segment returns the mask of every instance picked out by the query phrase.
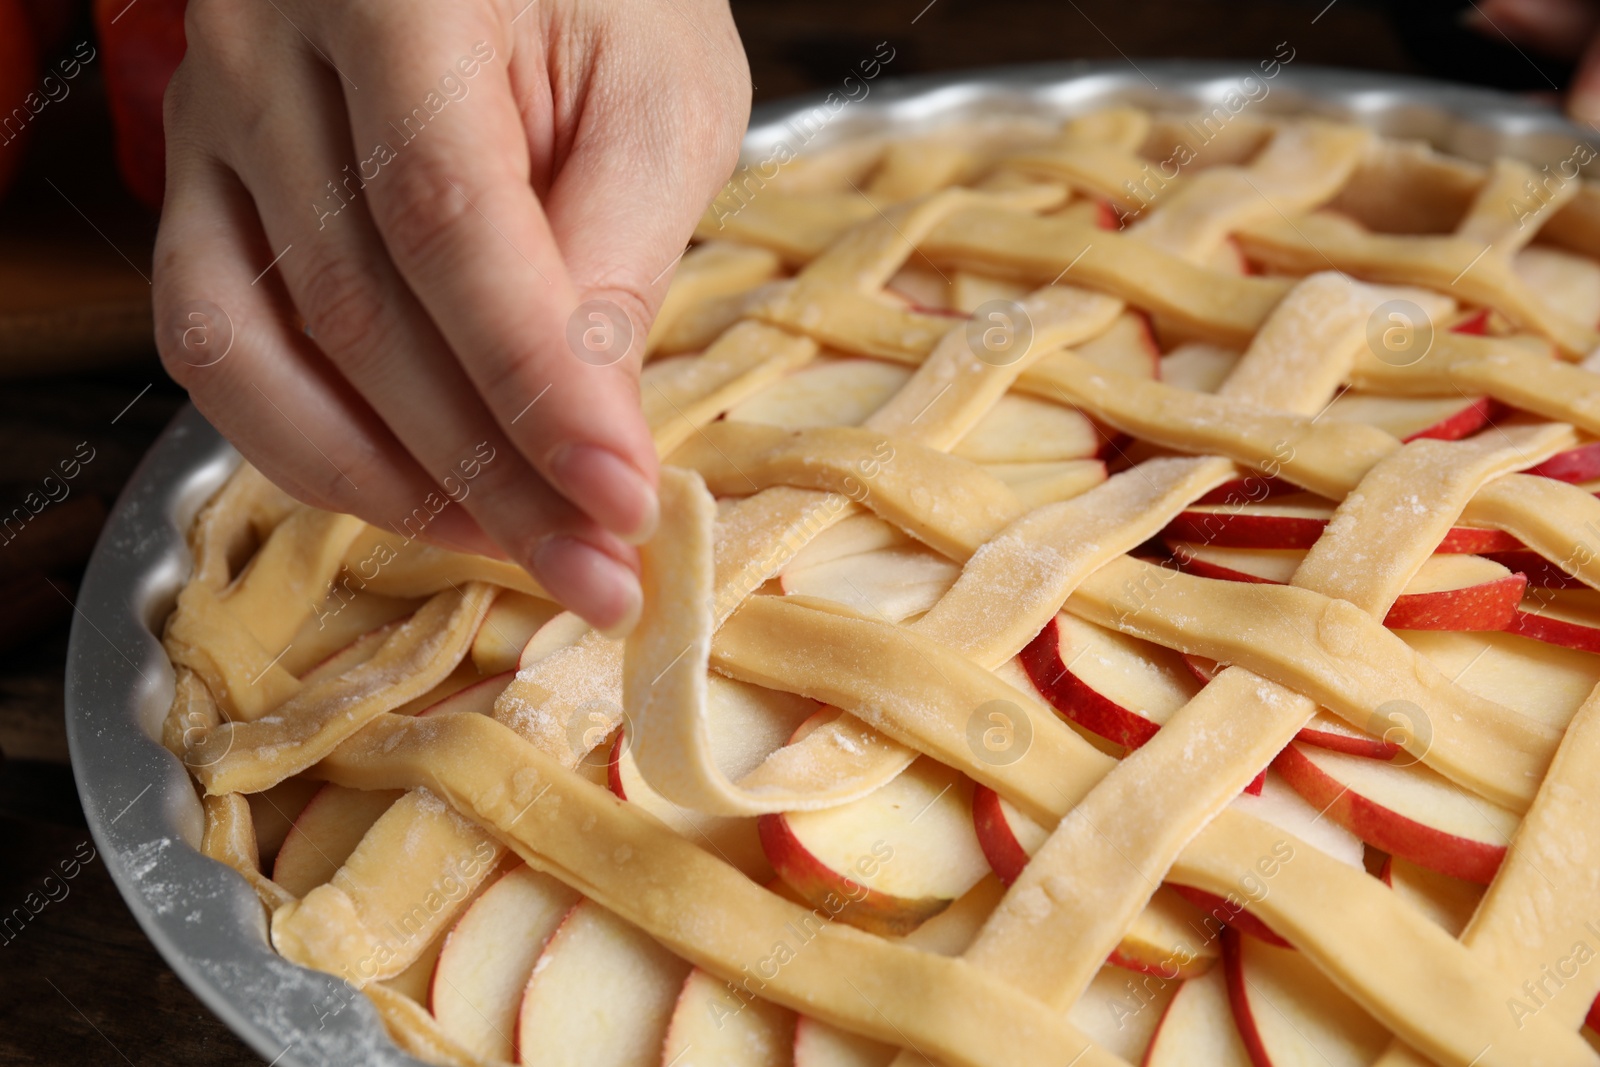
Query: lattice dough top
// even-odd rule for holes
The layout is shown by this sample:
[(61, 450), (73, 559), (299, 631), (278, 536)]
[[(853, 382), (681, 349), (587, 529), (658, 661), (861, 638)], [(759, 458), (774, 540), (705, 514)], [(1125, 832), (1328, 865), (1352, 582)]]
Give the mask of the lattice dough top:
[(643, 550), (644, 617), (624, 642), (585, 629), (521, 571), (298, 505), (246, 466), (212, 500), (193, 527), (194, 570), (165, 628), (179, 682), (164, 736), (204, 790), (206, 851), (249, 878), (269, 912), (273, 946), (369, 995), (398, 1044), (433, 1063), (826, 1065), (1419, 1064), (1537, 1067), (1600, 1064), (1586, 1020), (1600, 985), (1600, 412), (1600, 377), (1583, 361), (1600, 346), (1600, 186), (1506, 159), (1484, 168), (1329, 121), (1237, 118), (1222, 137), (1180, 118), (1114, 108), (1051, 126), (1002, 121), (833, 146), (727, 191), (708, 212), (649, 336), (642, 397), (663, 460), (661, 532)]

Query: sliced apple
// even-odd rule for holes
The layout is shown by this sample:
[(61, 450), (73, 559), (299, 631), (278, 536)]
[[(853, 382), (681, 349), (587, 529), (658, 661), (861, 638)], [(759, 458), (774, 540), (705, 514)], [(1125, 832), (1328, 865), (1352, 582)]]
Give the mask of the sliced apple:
[(451, 697), (465, 690), (476, 686), (485, 681), (470, 658), (463, 658), (451, 672), (431, 689), (394, 709), (391, 714), (413, 716), (432, 709)]
[(1100, 366), (1139, 377), (1153, 379), (1160, 374), (1161, 352), (1155, 340), (1148, 315), (1136, 310), (1128, 310), (1121, 313), (1103, 333), (1074, 347), (1076, 354)]
[(1002, 396), (952, 450), (956, 456), (981, 463), (1040, 462), (1094, 458), (1102, 447), (1102, 436), (1091, 420), (1077, 410), (1049, 401), (1009, 393)]
[(1600, 592), (1585, 587), (1565, 590), (1540, 589), (1523, 599), (1505, 629), (1520, 636), (1588, 653), (1600, 653)]
[(1066, 718), (1113, 742), (1135, 748), (1147, 742), (1159, 728), (1201, 688), (1179, 653), (1082, 620), (1063, 611), (1018, 656), (1035, 688)]
[(1228, 994), (1227, 975), (1224, 968), (1215, 968), (1205, 974), (1184, 981), (1168, 1005), (1149, 1044), (1141, 1067), (1255, 1067), (1233, 1020)]
[(661, 1053), (660, 1067), (788, 1067), (791, 1060), (797, 1018), (794, 1012), (764, 1000), (736, 992), (728, 983), (696, 967), (685, 981), (674, 1008)]
[[(1335, 503), (1309, 493), (1292, 493), (1257, 503), (1192, 505), (1178, 514), (1163, 533), (1169, 539), (1228, 547), (1308, 549), (1317, 541), (1335, 509)], [(1501, 531), (1478, 527), (1458, 526), (1451, 529), (1434, 550), (1438, 553), (1484, 553), (1514, 550), (1524, 547), (1516, 539)]]
[(250, 794), (246, 797), (255, 830), (259, 860), (265, 869), (269, 869), (297, 818), (315, 794), (323, 787), (324, 783), (302, 776), (296, 775), (260, 793)]
[(817, 597), (845, 604), (864, 614), (897, 623), (925, 613), (946, 593), (960, 575), (960, 566), (938, 553), (916, 544), (844, 557), (799, 570), (787, 569), (779, 576), (783, 594)]
[(559, 649), (574, 644), (591, 629), (584, 620), (572, 612), (563, 612), (553, 617), (537, 629), (522, 650), (518, 663), (518, 670), (525, 669)]
[(1222, 385), (1241, 356), (1241, 352), (1204, 342), (1189, 342), (1178, 346), (1160, 358), (1159, 379), (1170, 385), (1196, 392), (1213, 393)]
[(728, 420), (768, 424), (791, 429), (859, 425), (904, 386), (913, 371), (900, 365), (871, 359), (822, 359), (815, 361), (750, 396), (727, 412)]
[(1293, 742), (1274, 760), (1274, 769), (1329, 820), (1338, 823), (1372, 846), (1444, 874), (1487, 885), (1498, 868), (1520, 820), (1515, 814), (1474, 796), (1420, 763), (1403, 764), (1362, 758)]
[(1427, 918), (1458, 939), (1485, 895), (1485, 887), (1439, 873), (1412, 863), (1400, 857), (1388, 856), (1384, 861), (1378, 877)]
[(1142, 1063), (1155, 1031), (1181, 983), (1152, 974), (1138, 974), (1116, 966), (1103, 966), (1068, 1012), (1069, 1020), (1100, 1047), (1130, 1063)]
[(496, 699), (515, 677), (515, 671), (509, 669), (500, 673), (473, 683), (455, 691), (421, 711), (419, 715), (435, 715), (459, 713), (491, 714)]
[(1331, 422), (1359, 423), (1377, 427), (1404, 441), (1426, 438), (1457, 440), (1476, 432), (1488, 424), (1496, 409), (1495, 401), (1487, 397), (1442, 396), (1438, 397), (1390, 396), (1351, 391), (1340, 394), (1329, 406), (1321, 417)]
[(847, 517), (816, 536), (789, 561), (785, 570), (801, 570), (848, 556), (857, 555), (887, 548), (904, 547), (913, 544), (912, 539), (898, 528), (870, 513), (862, 513)]
[(1600, 478), (1600, 439), (1583, 443), (1559, 453), (1540, 463), (1523, 472), (1574, 484)]
[(492, 675), (517, 668), (523, 650), (535, 633), (547, 622), (561, 612), (561, 607), (552, 601), (513, 590), (504, 590), (495, 600), (474, 639), (470, 657), (481, 674)]
[[(1505, 629), (1511, 623), (1527, 584), (1525, 578), (1484, 557), (1464, 554), (1436, 554), (1428, 558), (1389, 611), (1384, 624), (1397, 629), (1468, 631)], [(1288, 549), (1228, 548), (1173, 540), (1166, 543), (1181, 568), (1198, 576), (1238, 581), (1287, 584), (1305, 556), (1305, 551)]]
[(524, 866), (514, 867), (492, 883), (458, 919), (444, 941), (431, 982), (430, 1007), (444, 1032), (483, 1059), (508, 1061), (514, 1058), (517, 1016), (523, 994), (537, 960), (557, 928), (581, 897), (553, 877)]
[(1235, 799), (1231, 806), (1253, 817), (1278, 827), (1353, 869), (1364, 869), (1364, 848), (1359, 837), (1340, 826), (1328, 822), (1317, 808), (1310, 804), (1279, 775), (1268, 769), (1262, 792), (1258, 795), (1244, 795)]
[(348, 858), (367, 831), (402, 794), (400, 790), (357, 790), (329, 783), (323, 786), (306, 805), (286, 837), (273, 866), (272, 879), (296, 897), (303, 897), (312, 889), (329, 881)]
[(838, 1028), (803, 1015), (796, 1024), (793, 1052), (793, 1067), (888, 1067), (900, 1052), (898, 1048)]
[(615, 795), (636, 804), (659, 819), (676, 833), (718, 855), (757, 881), (766, 881), (773, 872), (765, 857), (755, 819), (708, 815), (670, 802), (650, 787), (639, 772), (625, 736), (620, 731), (611, 748), (611, 757), (608, 764), (608, 786)]
[(537, 958), (520, 1001), (515, 1039), (519, 1063), (531, 1067), (657, 1067), (667, 1030), (690, 965), (602, 906), (584, 898), (568, 912)]
[(1024, 506), (1030, 510), (1050, 503), (1075, 497), (1106, 480), (1107, 474), (1105, 461), (1098, 459), (1027, 463), (1001, 463), (984, 465), (986, 471), (1007, 484), (1015, 493)]
[(1600, 659), (1591, 654), (1506, 633), (1447, 633), (1423, 631), (1397, 631), (1402, 640), (1433, 662), (1444, 674), (1469, 690), (1557, 730), (1564, 730), (1584, 701), (1600, 682)]
[(1487, 334), (1494, 315), (1493, 310), (1486, 308), (1481, 308), (1474, 311), (1464, 312), (1464, 317), (1449, 327), (1450, 332), (1479, 336)]
[[(1106, 962), (1128, 969), (1170, 977), (1187, 977), (1203, 973), (1215, 963), (1219, 955), (1214, 932), (1208, 929), (1202, 915), (1171, 886), (1162, 885)], [(974, 790), (973, 817), (978, 839), (997, 878), (1007, 887), (1019, 877), (1028, 860), (1045, 842), (1049, 833), (993, 791), (981, 785)]]
[(1303, 954), (1229, 932), (1224, 937), (1229, 999), (1239, 1033), (1255, 1067), (1366, 1067), (1380, 1056), (1392, 1038), (1388, 1030), (1371, 1017), (1318, 970)]
[(809, 904), (827, 910), (841, 920), (882, 935), (904, 935), (949, 906), (983, 877), (989, 867), (975, 833), (972, 810), (972, 783), (956, 771), (928, 757), (921, 757), (891, 782), (859, 800), (825, 810), (764, 815), (759, 819), (760, 836), (767, 858), (778, 875)]
[[(434, 972), (448, 932), (437, 934), (408, 967), (393, 978), (383, 981), (383, 985), (408, 997), (424, 1008), (428, 1006)], [(470, 907), (471, 903), (486, 887), (486, 883), (479, 883), (462, 907)]]

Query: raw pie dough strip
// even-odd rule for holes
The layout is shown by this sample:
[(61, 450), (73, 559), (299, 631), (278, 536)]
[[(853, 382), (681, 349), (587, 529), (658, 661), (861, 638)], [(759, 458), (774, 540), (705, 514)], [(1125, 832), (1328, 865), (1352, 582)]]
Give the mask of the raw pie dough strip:
[[(330, 779), (357, 788), (427, 788), (452, 799), (470, 818), (491, 829), (534, 868), (549, 873), (641, 929), (683, 958), (733, 983), (772, 957), (789, 924), (801, 925), (810, 912), (762, 888), (725, 863), (674, 834), (664, 833), (658, 821), (570, 772), (484, 715), (455, 714), (423, 719), (383, 716), (350, 740), (322, 766)], [(836, 922), (821, 925), (809, 940), (786, 948), (774, 975), (758, 989), (762, 998), (884, 1042), (913, 1042), (951, 1064), (1004, 1067), (1020, 1063), (1076, 1062), (1084, 1067), (1126, 1067), (1125, 1062), (1098, 1049), (1055, 1012), (955, 959), (911, 949)]]
[[(1095, 954), (1104, 943), (1115, 944), (1185, 845), (1278, 753), (1315, 711), (1315, 702), (1235, 666), (1223, 671), (1143, 746), (1128, 754), (1059, 824), (1013, 886), (1013, 893), (991, 917), (969, 955), (975, 960), (1064, 1008), (1080, 998), (1096, 971)], [(1344, 593), (1357, 605), (1381, 618), (1480, 484), (1523, 458), (1516, 445), (1484, 439), (1458, 443), (1417, 441), (1376, 466), (1344, 505), (1294, 577), (1295, 585)], [(1413, 515), (1399, 533), (1369, 519), (1414, 498), (1417, 483), (1443, 487), (1424, 515)], [(1055, 878), (1073, 878), (1079, 889), (1058, 899), (1046, 927), (1017, 902), (1042, 891)]]
[[(670, 462), (698, 472), (714, 494), (732, 497), (779, 485), (845, 494), (924, 543), (954, 559), (963, 560), (1026, 510), (1010, 487), (976, 464), (924, 446), (897, 442), (880, 433), (854, 427), (827, 427), (792, 431), (780, 427), (725, 421), (713, 424), (673, 454)], [(936, 504), (929, 486), (941, 486)]]
[(197, 517), (189, 540), (194, 558), (193, 576), (178, 593), (176, 605), (165, 626), (162, 643), (172, 663), (196, 672), (229, 717), (257, 717), (286, 700), (299, 689), (299, 681), (273, 659), (278, 653), (267, 651), (244, 624), (223, 604), (230, 579), (230, 557), (251, 537), (266, 541), (273, 529), (300, 506), (251, 467), (244, 464)]
[(269, 912), (293, 900), (293, 895), (261, 872), (258, 843), (248, 803), (244, 795), (235, 793), (202, 798), (204, 825), (200, 850), (204, 855), (230, 866), (244, 877)]
[(1010, 525), (970, 556), (955, 584), (925, 616), (907, 627), (992, 669), (1016, 655), (1059, 611), (1078, 584), (1091, 573), (1154, 536), (1185, 507), (1234, 475), (1234, 464), (1222, 459), (1158, 458), (1119, 473), (1077, 497), (1034, 510)]
[(1219, 166), (1198, 171), (1188, 182), (1161, 199), (1159, 209), (1135, 221), (1129, 234), (1152, 246), (1201, 264), (1236, 230), (1279, 214), (1299, 216), (1327, 202), (1343, 187), (1375, 138), (1365, 128), (1314, 121), (1279, 128), (1268, 143), (1246, 166)]
[(388, 637), (372, 658), (341, 675), (303, 688), (266, 718), (248, 722), (226, 722), (206, 733), (184, 759), (208, 793), (259, 792), (315, 764), (369, 721), (429, 691), (455, 668), (468, 651), (473, 637), (498, 590), (492, 586), (473, 582), (462, 592), (440, 593)]
[(1459, 292), (1466, 302), (1491, 307), (1521, 326), (1554, 342), (1570, 358), (1581, 358), (1600, 344), (1600, 334), (1552, 308), (1512, 271), (1509, 261), (1488, 253), (1485, 242), (1455, 235), (1393, 235), (1367, 232), (1351, 219), (1320, 211), (1291, 221), (1276, 219), (1239, 231), (1237, 236), (1251, 258), (1279, 270), (1302, 273), (1332, 267), (1375, 282), (1415, 285), (1444, 292)]
[(1424, 355), (1410, 362), (1389, 363), (1370, 350), (1358, 351), (1349, 382), (1355, 389), (1405, 396), (1427, 396), (1448, 395), (1458, 390), (1453, 375), (1456, 367), (1497, 355), (1521, 353), (1538, 356), (1547, 361), (1558, 360), (1554, 347), (1548, 342), (1531, 334), (1504, 336), (1474, 335), (1445, 330), (1436, 332)]
[[(1481, 187), (1455, 231), (1457, 237), (1491, 246), (1491, 254), (1506, 260), (1532, 240), (1549, 220), (1555, 216), (1578, 192), (1579, 182), (1559, 181), (1552, 187), (1540, 186), (1540, 173), (1522, 161), (1501, 157), (1493, 162)], [(1527, 189), (1540, 187), (1540, 197), (1528, 197)], [(1524, 208), (1521, 215), (1512, 210), (1513, 205)], [(1526, 204), (1531, 200), (1534, 206), (1530, 210)]]
[(780, 269), (779, 258), (769, 250), (725, 241), (708, 241), (688, 251), (678, 263), (645, 342), (644, 351), (646, 360), (683, 314), (693, 307), (724, 297), (746, 292), (777, 276)]
[(770, 773), (757, 784), (735, 783), (717, 766), (712, 749), (707, 690), (707, 669), (714, 624), (712, 601), (715, 502), (698, 476), (670, 466), (661, 472), (662, 525), (656, 537), (641, 547), (641, 580), (645, 593), (642, 617), (624, 645), (623, 704), (632, 711), (633, 758), (650, 786), (669, 801), (695, 811), (724, 816), (747, 816), (833, 806), (861, 797), (880, 784), (873, 778), (826, 772), (832, 767), (849, 772), (853, 754), (836, 746), (808, 746), (814, 759), (795, 762), (792, 751), (784, 762), (798, 772), (795, 782), (772, 782), (768, 763), (760, 765)]
[(964, 208), (944, 220), (918, 247), (931, 261), (998, 277), (1015, 277), (1038, 284), (1062, 277), (1070, 267), (1072, 283), (1103, 291), (1182, 325), (1188, 331), (1224, 344), (1245, 345), (1292, 284), (1284, 280), (1232, 275), (1206, 269), (1128, 237), (1063, 216), (1033, 217), (982, 205)]
[(345, 567), (360, 588), (377, 594), (400, 598), (415, 598), (435, 595), (448, 589), (460, 592), (464, 585), (474, 582), (489, 583), (545, 599), (551, 598), (525, 569), (507, 561), (443, 549), (403, 535), (367, 526), (352, 543), (346, 554)]
[[(1600, 865), (1593, 861), (1600, 847), (1600, 816), (1588, 794), (1600, 776), (1600, 692), (1596, 690), (1574, 716), (1534, 804), (1527, 813), (1499, 871), (1460, 939), (1499, 976), (1508, 995), (1504, 1008), (1514, 1020), (1550, 1009), (1554, 1023), (1577, 1031), (1600, 989), (1600, 971), (1580, 965), (1574, 975), (1559, 974), (1557, 991), (1551, 997), (1543, 976), (1579, 954), (1578, 945), (1592, 950), (1595, 902), (1600, 899)], [(1426, 1067), (1426, 1061), (1398, 1041), (1378, 1060), (1378, 1067)], [(1530, 981), (1544, 995), (1532, 998), (1521, 982)]]
[(1271, 472), (1321, 495), (1337, 499), (1353, 488), (1372, 465), (1399, 447), (1399, 441), (1380, 429), (1357, 423), (1317, 422), (1307, 416), (1276, 411), (1225, 395), (1196, 393), (1100, 367), (1072, 354), (1055, 354), (1040, 373), (1049, 375), (1057, 396), (1083, 409), (1086, 413), (1143, 440), (1192, 453), (1223, 455), (1244, 466)]
[(255, 636), (265, 650), (274, 655), (283, 650), (313, 613), (343, 565), (345, 552), (367, 525), (361, 519), (302, 506), (277, 525), (223, 599), (224, 606)]
[[(359, 989), (402, 973), (455, 918), (478, 886), (492, 874), (505, 854), (505, 846), (463, 815), (458, 800), (436, 782), (409, 789), (372, 826), (330, 881), (312, 889), (302, 900), (286, 902), (271, 914), (270, 930), (273, 946), (287, 959), (341, 977)], [(394, 878), (397, 856), (410, 869), (422, 871), (420, 880)], [(410, 721), (408, 717), (382, 713), (376, 721)], [(319, 767), (319, 773), (338, 781), (338, 777)], [(429, 827), (426, 834), (416, 833), (418, 825)], [(338, 766), (337, 754), (329, 765)]]
[(641, 374), (641, 401), (646, 422), (650, 426), (658, 455), (667, 456), (697, 431), (737, 403), (813, 359), (818, 346), (810, 339), (748, 320), (731, 326), (700, 357), (665, 368), (654, 364)]

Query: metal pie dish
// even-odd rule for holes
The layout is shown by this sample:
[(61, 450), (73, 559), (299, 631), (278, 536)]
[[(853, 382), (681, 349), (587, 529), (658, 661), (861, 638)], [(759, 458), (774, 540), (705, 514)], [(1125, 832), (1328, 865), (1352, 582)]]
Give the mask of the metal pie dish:
[[(191, 406), (169, 425), (137, 469), (110, 516), (82, 583), (69, 646), (65, 697), (68, 738), (80, 797), (96, 845), (134, 917), (181, 980), (259, 1055), (276, 1065), (422, 1064), (392, 1045), (370, 1003), (340, 979), (288, 963), (269, 946), (264, 909), (241, 875), (198, 852), (203, 820), (197, 790), (185, 766), (156, 740), (174, 692), (174, 674), (157, 637), (193, 562), (184, 535), (198, 511), (237, 467), (239, 456)], [(785, 146), (798, 151), (875, 133), (906, 134), (993, 115), (1059, 118), (1118, 103), (1172, 111), (1210, 111), (1242, 96), (1258, 114), (1312, 114), (1361, 123), (1387, 136), (1426, 140), (1442, 151), (1481, 163), (1506, 154), (1540, 166), (1566, 160), (1589, 137), (1552, 111), (1506, 94), (1427, 80), (1285, 65), (1267, 79), (1260, 62), (1145, 62), (1045, 64), (897, 80), (851, 76), (834, 91), (757, 107), (745, 143), (745, 161), (755, 166)]]

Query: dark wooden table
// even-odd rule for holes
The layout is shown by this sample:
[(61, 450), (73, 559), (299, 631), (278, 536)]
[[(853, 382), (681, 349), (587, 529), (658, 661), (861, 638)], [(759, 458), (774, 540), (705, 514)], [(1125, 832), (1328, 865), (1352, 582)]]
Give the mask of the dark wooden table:
[[(22, 904), (62, 862), (85, 853), (88, 836), (69, 767), (62, 721), (63, 670), (71, 597), (87, 541), (148, 443), (184, 401), (147, 350), (113, 369), (0, 383), (0, 513), (7, 512), (83, 442), (95, 451), (66, 500), (41, 513), (32, 550), (22, 538), (0, 549), (0, 876), (0, 919)], [(1288, 41), (1298, 62), (1412, 70), (1382, 10), (1358, 0), (1172, 0), (1138, 3), (1121, 0), (894, 0), (737, 0), (734, 5), (752, 65), (758, 101), (838, 84), (882, 40), (897, 49), (887, 76), (1005, 63), (1087, 57), (1120, 60), (1156, 56), (1236, 57), (1244, 69)], [(0, 932), (0, 1064), (233, 1065), (260, 1062), (183, 987), (134, 924), (98, 858), (93, 860), (13, 939)], [(0, 213), (0, 311), (4, 311), (7, 267), (37, 283), (48, 264), (16, 256), (23, 242), (48, 245), (51, 263), (101, 272), (110, 287), (137, 290), (147, 274), (154, 221), (131, 202), (112, 178), (104, 109), (92, 75), (66, 103), (41, 116), (29, 170)], [(20, 594), (7, 594), (8, 569), (36, 574), (40, 558), (54, 587), (34, 582)]]

